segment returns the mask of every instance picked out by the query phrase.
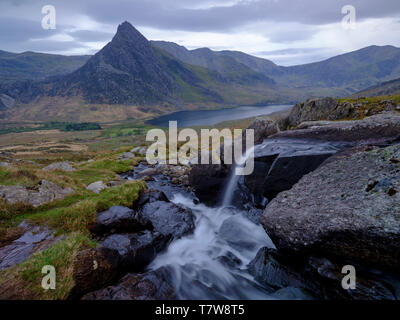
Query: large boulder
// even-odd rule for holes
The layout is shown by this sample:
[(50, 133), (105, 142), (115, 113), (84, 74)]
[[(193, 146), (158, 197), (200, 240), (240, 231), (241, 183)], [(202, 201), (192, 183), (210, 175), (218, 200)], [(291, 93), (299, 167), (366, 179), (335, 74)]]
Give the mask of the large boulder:
[(305, 176), (288, 191), (280, 193), (266, 208), (261, 218), (262, 224), (278, 249), (285, 253), (301, 255), (312, 253), (318, 253), (324, 256), (352, 260), (361, 264), (368, 265), (397, 272), (400, 267), (400, 221), (398, 213), (400, 209), (400, 145), (394, 145), (385, 148), (359, 147), (333, 157), (315, 171)]
[(145, 218), (151, 221), (155, 232), (158, 232), (165, 236), (172, 236), (172, 238), (179, 238), (192, 232), (195, 226), (194, 221), (194, 216), (191, 210), (169, 202), (161, 201), (156, 201), (148, 203), (141, 208), (139, 212)]
[(94, 249), (87, 249), (79, 252), (74, 261), (73, 268), (74, 286), (70, 294), (70, 298), (77, 298), (91, 291), (96, 290), (108, 285), (120, 275), (121, 258), (116, 250), (105, 248), (98, 248)]
[(131, 209), (126, 207), (118, 206), (114, 206), (109, 209), (105, 211), (98, 214), (96, 222), (93, 226), (90, 227), (91, 231), (99, 235), (111, 234), (116, 232), (121, 233), (125, 233), (141, 231), (148, 229), (152, 229), (152, 225), (150, 221), (139, 214), (135, 212)]
[(209, 205), (213, 205), (217, 203), (220, 199), (218, 197), (219, 194), (218, 190), (222, 190), (225, 185), (230, 174), (230, 167), (223, 165), (203, 165), (199, 164), (193, 166), (189, 176), (189, 181), (190, 185), (194, 188), (196, 195), (202, 202)]
[(330, 143), (301, 139), (276, 139), (268, 138), (255, 151), (254, 166), (254, 170), (252, 174), (244, 177), (244, 182), (248, 189), (255, 195), (259, 195), (271, 200), (280, 192), (290, 189), (301, 177), (317, 168), (325, 160), (340, 150), (343, 146), (342, 144)]
[(163, 250), (166, 246), (170, 239), (170, 235), (166, 236), (156, 232), (148, 231), (149, 230), (132, 234), (115, 234), (108, 237), (102, 242), (102, 247), (110, 249), (117, 250), (121, 258), (122, 262), (123, 268), (132, 271), (140, 271), (154, 259), (157, 253)]
[[(262, 143), (264, 139), (270, 136), (279, 132), (279, 129), (277, 124), (274, 120), (266, 118), (256, 118), (248, 127), (246, 130), (249, 129), (253, 129), (254, 131), (254, 142), (256, 145)], [(243, 137), (244, 142), (245, 140), (245, 131)]]
[(313, 121), (326, 119), (331, 112), (337, 107), (338, 103), (337, 99), (327, 97), (329, 98), (320, 98), (310, 99), (303, 103), (299, 103), (294, 106), (289, 116), (289, 122), (290, 126), (296, 126), (305, 121)]
[(290, 138), (311, 139), (315, 139), (327, 141), (339, 141), (354, 142), (358, 143), (363, 140), (372, 142), (379, 141), (390, 140), (400, 136), (400, 115), (397, 113), (389, 113), (391, 112), (379, 114), (359, 120), (347, 121), (307, 121), (299, 125), (298, 129), (285, 131), (282, 131), (271, 137), (274, 138)]
[(171, 300), (176, 298), (174, 288), (171, 282), (171, 277), (170, 270), (164, 267), (144, 274), (128, 274), (122, 278), (118, 284), (96, 291), (90, 293), (84, 296), (82, 300)]

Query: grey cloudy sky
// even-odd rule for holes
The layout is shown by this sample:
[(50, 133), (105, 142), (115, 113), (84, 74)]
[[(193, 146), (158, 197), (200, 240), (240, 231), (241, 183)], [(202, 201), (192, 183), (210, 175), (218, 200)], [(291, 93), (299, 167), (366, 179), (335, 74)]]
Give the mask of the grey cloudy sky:
[[(130, 22), (149, 39), (172, 41), (190, 48), (209, 47), (215, 50), (238, 50), (269, 59), (281, 65), (292, 65), (316, 61), (371, 45), (389, 45), (400, 46), (400, 0), (67, 0), (0, 0), (0, 49), (14, 52), (33, 51), (66, 54), (93, 54), (110, 41), (119, 23), (126, 20)], [(57, 18), (57, 30), (43, 30), (41, 26), (42, 15), (41, 10), (43, 6), (51, 4), (56, 8)], [(353, 5), (356, 10), (356, 29), (343, 29), (341, 22), (343, 17), (342, 10), (343, 5)]]

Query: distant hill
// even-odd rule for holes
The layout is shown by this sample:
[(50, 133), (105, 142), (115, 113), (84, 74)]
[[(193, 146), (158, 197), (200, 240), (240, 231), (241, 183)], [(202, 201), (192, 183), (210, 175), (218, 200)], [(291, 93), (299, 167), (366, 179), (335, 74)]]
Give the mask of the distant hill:
[(151, 45), (162, 49), (181, 61), (189, 64), (206, 68), (218, 72), (225, 80), (246, 83), (250, 83), (254, 81), (263, 81), (272, 84), (276, 83), (272, 79), (268, 77), (266, 73), (262, 73), (258, 70), (255, 70), (232, 57), (222, 52), (217, 52), (213, 51), (208, 48), (202, 48), (189, 51), (184, 47), (171, 42), (157, 41), (151, 41)]
[(0, 84), (23, 80), (33, 80), (44, 79), (47, 77), (71, 73), (84, 65), (91, 56), (68, 56), (47, 54), (31, 52), (17, 53), (12, 53), (0, 50)]
[(400, 78), (398, 79), (393, 80), (385, 82), (384, 82), (378, 85), (370, 87), (364, 90), (360, 91), (353, 95), (355, 97), (361, 97), (382, 96), (387, 96), (400, 95)]
[(231, 51), (212, 51), (209, 49), (199, 49), (190, 51), (185, 48), (174, 43), (160, 41), (156, 41), (152, 44), (162, 48), (182, 61), (216, 70), (215, 64), (208, 63), (225, 57), (229, 57), (253, 70), (266, 76), (274, 80), (279, 86), (283, 86), (302, 89), (318, 95), (318, 92), (323, 92), (334, 95), (348, 95), (370, 86), (374, 85), (383, 81), (400, 77), (400, 48), (389, 46), (371, 46), (359, 50), (334, 57), (323, 61), (303, 65), (286, 67), (276, 65), (271, 61), (246, 54), (241, 52)]

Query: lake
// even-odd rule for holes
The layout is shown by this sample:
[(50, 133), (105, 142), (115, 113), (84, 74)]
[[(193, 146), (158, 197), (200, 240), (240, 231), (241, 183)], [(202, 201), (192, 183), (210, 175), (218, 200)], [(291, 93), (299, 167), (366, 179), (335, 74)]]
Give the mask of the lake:
[(226, 121), (236, 120), (271, 114), (277, 112), (286, 110), (292, 107), (294, 105), (271, 105), (267, 106), (243, 106), (239, 107), (215, 110), (187, 111), (181, 111), (159, 117), (148, 121), (149, 124), (161, 127), (169, 127), (169, 121), (178, 121), (178, 127), (208, 126), (214, 125), (221, 122)]

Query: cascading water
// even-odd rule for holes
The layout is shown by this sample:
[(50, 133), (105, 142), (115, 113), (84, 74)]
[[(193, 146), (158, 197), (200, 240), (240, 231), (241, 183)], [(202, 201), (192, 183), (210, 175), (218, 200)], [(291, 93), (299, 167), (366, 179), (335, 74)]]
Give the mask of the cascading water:
[(236, 174), (236, 169), (245, 166), (247, 161), (251, 158), (249, 157), (254, 157), (255, 146), (246, 151), (245, 155), (241, 157), (239, 163), (233, 166), (232, 171), (225, 190), (223, 198), (222, 205), (224, 207), (231, 205), (232, 203), (233, 196), (238, 184), (239, 180), (241, 177), (240, 175)]
[(192, 200), (182, 195), (177, 195), (172, 199), (174, 203), (188, 207), (193, 211), (196, 217), (196, 228), (193, 234), (173, 242), (165, 253), (159, 255), (149, 268), (155, 270), (166, 265), (171, 269), (176, 292), (179, 299), (273, 299), (270, 295), (254, 281), (252, 276), (247, 272), (247, 265), (253, 259), (260, 248), (265, 246), (274, 247), (271, 241), (261, 226), (255, 224), (245, 217), (244, 212), (232, 207), (211, 208), (201, 204), (194, 204)]

